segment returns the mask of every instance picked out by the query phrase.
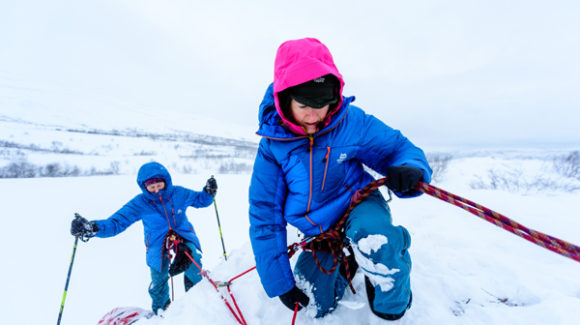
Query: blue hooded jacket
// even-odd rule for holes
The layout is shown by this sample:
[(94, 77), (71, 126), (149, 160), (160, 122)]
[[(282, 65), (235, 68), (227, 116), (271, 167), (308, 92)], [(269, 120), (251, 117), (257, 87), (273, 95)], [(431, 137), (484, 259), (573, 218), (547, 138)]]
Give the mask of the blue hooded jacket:
[[(423, 170), (423, 181), (430, 182), (432, 172), (422, 150), (415, 146), (402, 134), (352, 104), (354, 97), (342, 97), (342, 77), (331, 62), (313, 59), (306, 51), (297, 51), (288, 56), (291, 61), (279, 63), (281, 67), (289, 70), (306, 55), (309, 63), (307, 71), (318, 71), (311, 66), (320, 64), (325, 66), (317, 70), (331, 73), (341, 80), (339, 106), (329, 113), (330, 119), (315, 134), (298, 134), (286, 125), (292, 121), (284, 116), (274, 91), (276, 80), (268, 88), (260, 106), (258, 135), (262, 136), (254, 164), (249, 193), (250, 236), (258, 273), (267, 296), (274, 297), (288, 292), (295, 284), (287, 252), (287, 222), (297, 228), (307, 236), (317, 235), (327, 230), (344, 215), (354, 193), (375, 179), (363, 169), (363, 164), (385, 176), (387, 167), (401, 165), (412, 166)], [(406, 194), (394, 193), (400, 197), (412, 197), (422, 194), (418, 191)], [(320, 77), (312, 74), (300, 83)], [(317, 40), (305, 39), (316, 46), (321, 44)], [(283, 50), (291, 52), (292, 48)]]
[[(194, 243), (201, 252), (201, 245), (193, 227), (185, 213), (187, 208), (191, 206), (196, 208), (207, 207), (213, 202), (213, 196), (203, 191), (198, 192), (179, 186), (174, 186), (169, 173), (164, 166), (156, 162), (151, 162), (143, 165), (138, 172), (137, 182), (142, 192), (127, 203), (107, 220), (95, 220), (99, 228), (96, 237), (106, 238), (114, 236), (122, 232), (137, 221), (142, 220), (144, 229), (145, 244), (147, 248), (146, 261), (148, 266), (158, 271), (161, 269), (164, 241), (169, 231), (172, 230), (186, 240)], [(165, 188), (157, 194), (148, 192), (143, 183), (149, 178), (161, 178), (165, 180)]]

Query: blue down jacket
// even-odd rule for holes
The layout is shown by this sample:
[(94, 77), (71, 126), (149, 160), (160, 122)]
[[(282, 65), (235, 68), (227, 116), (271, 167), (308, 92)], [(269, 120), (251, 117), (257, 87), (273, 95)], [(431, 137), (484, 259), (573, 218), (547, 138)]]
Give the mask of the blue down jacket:
[[(173, 230), (184, 239), (193, 242), (201, 252), (201, 245), (193, 227), (186, 215), (186, 209), (191, 206), (196, 208), (207, 207), (213, 202), (213, 196), (203, 191), (198, 192), (179, 186), (173, 186), (170, 175), (164, 166), (156, 162), (151, 162), (143, 165), (138, 172), (137, 182), (142, 192), (127, 203), (109, 218), (105, 220), (95, 220), (99, 228), (96, 237), (106, 238), (114, 236), (122, 232), (132, 224), (139, 220), (143, 221), (145, 245), (147, 249), (146, 258), (147, 265), (160, 272), (161, 267), (164, 241), (169, 230)], [(143, 184), (146, 180), (154, 177), (164, 179), (166, 184), (165, 189), (156, 194), (148, 192)]]
[[(254, 165), (249, 194), (250, 236), (258, 272), (265, 291), (271, 297), (280, 295), (290, 290), (295, 284), (288, 257), (286, 227), (288, 223), (296, 227), (307, 236), (317, 235), (329, 229), (346, 211), (355, 192), (375, 179), (363, 169), (363, 164), (384, 175), (388, 166), (403, 165), (417, 167), (423, 171), (423, 181), (430, 182), (432, 172), (422, 151), (400, 133), (352, 104), (354, 97), (343, 97), (342, 102), (329, 124), (312, 135), (298, 135), (289, 131), (283, 124), (274, 103), (273, 86), (269, 86), (260, 107), (258, 135), (262, 136)], [(394, 193), (400, 197), (418, 196), (421, 192), (414, 192), (405, 196), (400, 193)]]

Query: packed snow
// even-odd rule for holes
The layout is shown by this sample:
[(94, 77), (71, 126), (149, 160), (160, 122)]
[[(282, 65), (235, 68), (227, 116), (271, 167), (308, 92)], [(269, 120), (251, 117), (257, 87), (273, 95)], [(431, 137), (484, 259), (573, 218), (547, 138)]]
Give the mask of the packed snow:
[[(413, 305), (400, 324), (577, 324), (580, 314), (580, 264), (530, 243), (460, 209), (424, 194), (414, 199), (394, 199), (390, 204), (395, 224), (404, 225), (412, 235), (411, 255), (413, 260), (411, 278)], [(2, 313), (4, 324), (38, 324), (57, 320), (74, 240), (68, 231), (75, 211), (89, 219), (106, 218), (139, 192), (133, 175), (107, 176), (56, 178), (0, 179), (0, 193), (3, 203), (4, 224), (0, 241), (4, 253)], [(92, 238), (87, 244), (79, 242), (61, 324), (96, 324), (100, 318), (115, 307), (124, 306), (151, 308), (148, 293), (149, 271), (146, 265), (141, 223), (137, 223), (118, 236), (107, 239)], [(538, 174), (538, 158), (521, 158), (496, 154), (494, 158), (473, 156), (451, 159), (437, 186), (491, 208), (529, 227), (577, 244), (580, 240), (580, 220), (577, 216), (578, 191), (548, 188), (543, 190), (473, 188), (472, 183), (484, 180), (488, 169), (515, 165), (523, 170), (526, 177), (560, 177), (543, 167)], [(187, 213), (198, 233), (204, 250), (203, 265), (214, 281), (226, 281), (255, 266), (248, 236), (248, 212), (247, 191), (251, 174), (215, 174), (219, 187), (216, 201), (228, 258), (224, 260), (214, 208), (189, 209)], [(173, 280), (175, 299), (162, 318), (143, 319), (137, 324), (236, 324), (235, 320), (213, 287), (206, 279), (184, 294), (182, 275)], [(252, 271), (232, 282), (231, 290), (248, 324), (291, 324), (292, 313), (275, 298), (268, 298), (262, 288), (257, 273)], [(298, 313), (296, 324), (380, 324), (385, 323), (369, 312), (363, 278), (360, 268), (353, 281), (356, 295), (348, 291), (336, 310), (322, 319), (313, 319), (314, 310), (309, 307)], [(174, 183), (200, 190), (210, 173), (195, 174), (173, 173)], [(289, 243), (299, 240), (297, 231), (289, 225)], [(386, 239), (373, 238), (366, 249), (374, 249)]]
[(388, 240), (386, 236), (380, 235), (368, 235), (368, 236), (359, 240), (358, 245), (358, 250), (362, 252), (370, 255), (371, 253), (379, 250), (381, 246), (387, 244)]

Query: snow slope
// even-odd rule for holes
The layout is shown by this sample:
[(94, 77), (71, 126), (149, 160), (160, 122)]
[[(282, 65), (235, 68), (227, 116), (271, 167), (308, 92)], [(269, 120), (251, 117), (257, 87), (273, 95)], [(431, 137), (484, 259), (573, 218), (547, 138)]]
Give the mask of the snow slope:
[[(580, 264), (534, 245), (457, 208), (424, 194), (419, 198), (407, 200), (395, 199), (390, 203), (395, 223), (404, 225), (411, 232), (413, 241), (410, 251), (413, 259), (412, 286), (414, 303), (401, 324), (577, 324), (580, 314)], [(57, 318), (74, 239), (69, 233), (70, 222), (75, 211), (90, 219), (107, 217), (138, 192), (133, 176), (99, 176), (95, 177), (13, 179), (0, 179), (3, 220), (0, 241), (3, 259), (0, 306), (4, 324), (35, 324), (53, 322)], [(108, 239), (95, 239), (79, 244), (61, 324), (95, 324), (101, 316), (116, 306), (150, 307), (147, 291), (149, 276), (145, 261), (141, 224), (135, 224), (121, 235)], [(494, 157), (464, 157), (450, 161), (443, 180), (435, 185), (484, 205), (528, 226), (576, 244), (580, 244), (580, 220), (577, 216), (578, 191), (564, 191), (560, 189), (532, 190), (473, 189), (470, 184), (484, 178), (489, 168), (517, 164), (529, 178), (540, 175), (558, 177), (536, 168), (539, 159), (514, 160), (507, 154)], [(203, 264), (214, 280), (226, 281), (254, 265), (248, 238), (247, 196), (250, 174), (215, 174), (220, 186), (217, 201), (228, 258), (224, 262), (213, 208), (187, 210), (188, 214), (200, 237), (204, 251)], [(163, 319), (149, 319), (138, 324), (236, 324), (234, 319), (209, 283), (205, 280), (187, 293), (183, 292), (182, 277), (174, 279), (175, 299)], [(236, 280), (231, 288), (249, 324), (290, 324), (293, 315), (278, 300), (266, 297), (255, 271)], [(363, 278), (359, 271), (354, 280), (356, 295), (348, 293), (335, 312), (322, 319), (311, 319), (313, 311), (309, 308), (298, 313), (297, 324), (378, 324), (383, 323), (371, 314), (366, 302)], [(174, 183), (200, 189), (209, 174), (174, 174)], [(289, 242), (296, 240), (296, 231), (290, 228)]]

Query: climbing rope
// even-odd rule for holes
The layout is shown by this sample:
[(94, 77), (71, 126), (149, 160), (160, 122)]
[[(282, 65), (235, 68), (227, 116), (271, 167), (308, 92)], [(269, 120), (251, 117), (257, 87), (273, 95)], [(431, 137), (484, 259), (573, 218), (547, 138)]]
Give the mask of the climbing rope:
[(506, 217), (503, 215), (476, 203), (426, 183), (420, 182), (417, 187), (418, 190), (444, 201), (457, 206), (489, 222), (531, 242), (561, 255), (572, 259), (576, 261), (580, 262), (580, 247), (565, 241), (526, 227), (515, 221)]
[[(218, 287), (219, 285), (210, 277), (206, 271), (201, 268), (201, 267), (189, 253), (187, 250), (183, 250), (183, 252), (199, 270), (201, 275), (207, 279), (218, 293), (236, 320), (240, 325), (247, 325), (242, 313), (233, 295), (229, 289), (229, 284), (228, 287), (228, 291), (236, 310), (232, 306), (228, 300), (220, 291)], [(165, 245), (168, 252), (176, 253), (176, 248), (179, 243), (182, 242), (179, 236), (177, 236), (174, 232), (170, 232), (166, 239)], [(173, 258), (175, 256), (168, 256), (169, 258)], [(244, 274), (250, 271), (252, 271), (248, 269)]]
[(200, 267), (200, 266), (187, 251), (183, 251), (186, 255), (195, 265), (200, 271), (200, 274), (207, 279), (218, 293), (238, 323), (242, 325), (247, 325), (247, 324), (232, 294), (230, 292), (230, 296), (236, 308), (237, 312), (233, 309), (227, 298), (223, 296), (218, 288), (218, 284), (214, 280), (209, 277), (208, 273)]
[[(316, 264), (321, 272), (329, 274), (333, 272), (339, 264), (344, 264), (346, 271), (346, 277), (350, 287), (354, 294), (355, 292), (351, 282), (351, 276), (345, 250), (350, 245), (345, 239), (345, 224), (352, 210), (369, 195), (378, 188), (386, 183), (386, 177), (374, 181), (355, 193), (351, 200), (351, 204), (341, 219), (331, 228), (322, 234), (304, 239), (300, 244), (295, 243), (289, 246), (289, 254), (290, 258), (299, 248), (311, 251)], [(526, 227), (519, 223), (481, 205), (423, 182), (419, 182), (415, 189), (459, 207), (477, 216), (529, 241), (547, 249), (574, 260), (580, 262), (580, 248), (568, 242)], [(333, 265), (331, 269), (327, 270), (322, 267), (316, 254), (317, 251), (331, 252), (333, 259)]]
[[(374, 191), (385, 184), (387, 177), (373, 181), (355, 193), (345, 214), (327, 231), (318, 235), (306, 238), (298, 243), (294, 243), (288, 246), (288, 255), (290, 259), (299, 249), (311, 251), (317, 266), (323, 273), (333, 273), (340, 264), (344, 265), (347, 280), (352, 291), (355, 292), (351, 282), (352, 277), (349, 269), (347, 251), (349, 244), (345, 239), (345, 225), (349, 215), (355, 207)], [(580, 247), (560, 239), (526, 227), (496, 212), (476, 203), (423, 182), (419, 182), (415, 189), (461, 208), (479, 217), (540, 246), (567, 257), (580, 262)], [(240, 309), (230, 288), (233, 281), (256, 269), (255, 265), (226, 282), (215, 282), (209, 276), (187, 252), (184, 252), (200, 271), (200, 274), (208, 280), (220, 295), (222, 299), (238, 323), (242, 325), (248, 325)], [(318, 251), (330, 252), (333, 257), (333, 265), (331, 269), (324, 269), (319, 262), (316, 253)], [(235, 311), (225, 296), (223, 296), (217, 287), (227, 287), (228, 293), (235, 307)], [(292, 325), (295, 322), (298, 310), (298, 302), (293, 312)]]

